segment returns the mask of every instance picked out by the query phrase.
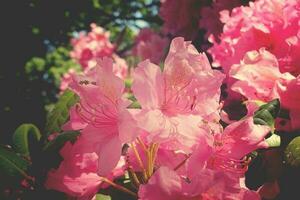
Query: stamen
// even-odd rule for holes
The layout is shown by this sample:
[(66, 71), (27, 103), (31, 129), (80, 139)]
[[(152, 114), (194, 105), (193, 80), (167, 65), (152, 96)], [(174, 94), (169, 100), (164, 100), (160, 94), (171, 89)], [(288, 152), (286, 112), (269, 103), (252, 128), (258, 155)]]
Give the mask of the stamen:
[(152, 156), (153, 154), (153, 158), (151, 159), (153, 159), (152, 172), (153, 173), (155, 165), (156, 157), (157, 157), (157, 153), (159, 148), (159, 144), (158, 143), (154, 143), (153, 151)]
[(144, 151), (147, 151), (147, 148), (145, 144), (140, 138), (141, 137), (137, 137), (137, 140), (142, 147)]
[(177, 170), (186, 163), (186, 161), (190, 158), (191, 154), (185, 156), (187, 157), (175, 167), (174, 170), (175, 172)]
[(209, 163), (213, 168), (227, 171), (238, 174), (244, 174), (248, 169), (249, 160), (243, 159), (244, 160), (240, 160), (229, 158), (225, 156), (216, 154), (210, 159)]
[(141, 158), (139, 154), (137, 149), (136, 148), (134, 143), (130, 143), (132, 144), (130, 145), (133, 150), (138, 162), (138, 165), (139, 163), (141, 170), (142, 168), (143, 175), (145, 180), (148, 180), (149, 176), (148, 178), (147, 173)]
[(91, 105), (87, 102), (82, 100), (79, 104), (77, 104), (76, 110), (79, 115), (83, 120), (92, 125), (99, 128), (105, 126), (111, 126), (117, 123), (117, 111), (115, 107), (115, 105), (109, 105), (109, 109), (105, 109), (105, 105)]

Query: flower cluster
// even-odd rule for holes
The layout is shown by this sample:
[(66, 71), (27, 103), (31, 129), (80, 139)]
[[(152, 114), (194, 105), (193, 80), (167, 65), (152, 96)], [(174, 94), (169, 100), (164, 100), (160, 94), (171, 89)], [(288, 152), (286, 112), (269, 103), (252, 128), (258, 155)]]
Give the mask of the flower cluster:
[(75, 59), (81, 65), (83, 69), (92, 68), (96, 65), (98, 59), (100, 59), (104, 57), (108, 57), (112, 58), (115, 62), (113, 69), (114, 73), (121, 78), (125, 78), (127, 74), (127, 69), (128, 67), (125, 61), (116, 54), (115, 51), (116, 46), (110, 42), (110, 33), (102, 28), (93, 23), (89, 26), (91, 26), (91, 31), (87, 33), (84, 32), (80, 32), (77, 37), (76, 37), (71, 40), (71, 44), (73, 48), (70, 54), (71, 58)]
[[(102, 28), (93, 23), (89, 26), (91, 26), (91, 31), (87, 33), (83, 32), (79, 32), (78, 36), (71, 39), (71, 44), (73, 48), (70, 53), (70, 57), (79, 63), (83, 71), (87, 71), (92, 68), (96, 66), (99, 60), (105, 57), (109, 57), (114, 60), (113, 69), (114, 74), (123, 79), (125, 79), (128, 73), (128, 66), (125, 60), (118, 56), (115, 52), (115, 45), (110, 42), (110, 33)], [(75, 73), (75, 69), (69, 69), (69, 71), (62, 76), (60, 86), (60, 92), (65, 91), (68, 87), (71, 80), (71, 76)]]
[(101, 58), (105, 56), (109, 57), (113, 54), (114, 50), (114, 45), (110, 42), (109, 37), (110, 37), (110, 33), (106, 31), (101, 27), (100, 27), (93, 23), (92, 25), (91, 23), (91, 32), (87, 33), (83, 32), (80, 32), (79, 35), (71, 40), (71, 45), (73, 46), (73, 50), (70, 52), (70, 56), (79, 62), (83, 68), (87, 68), (90, 64), (88, 63), (95, 58)]
[(214, 42), (214, 46), (209, 51), (212, 55), (214, 59), (214, 65), (221, 66), (227, 74), (230, 70), (232, 65), (239, 63), (247, 52), (264, 48), (271, 53), (275, 55), (279, 63), (280, 72), (289, 72), (296, 76), (300, 73), (299, 62), (299, 19), (300, 17), (299, 2), (295, 0), (288, 0), (284, 1), (280, 0), (259, 0), (254, 2), (250, 2), (249, 6), (242, 6), (233, 9), (231, 14), (223, 15), (221, 19), (225, 24), (220, 38), (220, 42)]
[[(298, 99), (298, 95), (290, 90), (292, 84), (295, 90), (299, 73), (299, 30), (299, 21), (300, 17), (299, 2), (291, 0), (287, 1), (265, 0), (259, 0), (248, 5), (250, 6), (245, 6), (234, 8), (231, 15), (223, 16), (224, 28), (220, 38), (220, 42), (214, 41), (214, 45), (209, 51), (212, 55), (214, 59), (213, 65), (222, 67), (227, 76), (227, 82), (229, 93), (233, 91), (240, 94), (248, 100), (253, 101), (257, 100), (266, 102), (279, 97), (283, 108), (290, 112), (289, 121), (282, 128), (286, 130), (297, 130), (299, 127), (299, 109), (293, 106), (291, 101)], [(283, 126), (278, 123), (277, 126)]]
[[(223, 130), (220, 122), (220, 88), (225, 76), (220, 71), (212, 69), (206, 55), (198, 52), (192, 44), (179, 37), (174, 39), (171, 43), (168, 55), (165, 60), (163, 69), (147, 60), (140, 63), (133, 73), (132, 91), (140, 105), (141, 109), (130, 109), (130, 103), (125, 97), (123, 81), (112, 72), (113, 62), (109, 57), (99, 61), (95, 67), (81, 75), (72, 75), (70, 87), (80, 98), (79, 102), (70, 110), (70, 120), (62, 127), (66, 130), (80, 130), (81, 134), (74, 144), (66, 143), (60, 154), (64, 158), (58, 169), (49, 171), (46, 184), (47, 188), (59, 190), (75, 197), (86, 198), (92, 197), (99, 189), (119, 176), (126, 170), (131, 174), (132, 180), (135, 185), (139, 199), (144, 200), (193, 199), (197, 198), (212, 199), (225, 199), (229, 198), (244, 199), (259, 199), (258, 194), (254, 191), (249, 190), (240, 183), (247, 169), (248, 163), (246, 155), (257, 149), (266, 148), (270, 145), (264, 139), (271, 129), (267, 126), (255, 124), (252, 115), (248, 115), (245, 119), (232, 123)], [(122, 153), (123, 144), (129, 144), (129, 149)], [(126, 156), (126, 162), (122, 155)]]
[(145, 60), (148, 59), (152, 62), (158, 64), (162, 59), (165, 53), (165, 46), (166, 48), (169, 42), (167, 38), (161, 36), (150, 29), (149, 28), (145, 28), (141, 30), (140, 30), (139, 34), (136, 36), (135, 41), (135, 46), (132, 51), (132, 54), (136, 56), (140, 57), (141, 60)]
[[(62, 159), (58, 167), (47, 172), (46, 188), (60, 191), (67, 194), (70, 198), (91, 199), (101, 190), (113, 187), (129, 194), (136, 200), (217, 200), (234, 199), (243, 200), (274, 199), (284, 189), (282, 175), (291, 165), (299, 167), (299, 147), (290, 141), (300, 134), (300, 49), (299, 36), (300, 5), (298, 0), (268, 0), (244, 1), (215, 0), (211, 1), (187, 0), (161, 0), (159, 14), (164, 23), (162, 29), (155, 31), (147, 27), (140, 31), (130, 45), (131, 49), (118, 52), (118, 45), (110, 43), (109, 32), (94, 24), (90, 24), (92, 29), (88, 34), (82, 32), (70, 42), (73, 48), (69, 55), (82, 66), (81, 72), (70, 71), (62, 77), (61, 91), (70, 89), (79, 100), (68, 109), (69, 117), (61, 125), (61, 131), (74, 131), (79, 134), (75, 140), (65, 142), (59, 152)], [(255, 166), (260, 160), (264, 176), (260, 182), (251, 183), (251, 173), (260, 171)], [(130, 56), (126, 61), (132, 61), (130, 71), (127, 62), (116, 54), (122, 52)], [(211, 42), (211, 47), (207, 53), (199, 53), (198, 49), (204, 49), (207, 41)], [(202, 41), (197, 40), (202, 28), (206, 31), (202, 33)], [(61, 133), (56, 133), (51, 140), (58, 138)], [(206, 54), (211, 53), (211, 63)], [(131, 187), (124, 183), (130, 181)], [(132, 55), (138, 58), (130, 60)]]

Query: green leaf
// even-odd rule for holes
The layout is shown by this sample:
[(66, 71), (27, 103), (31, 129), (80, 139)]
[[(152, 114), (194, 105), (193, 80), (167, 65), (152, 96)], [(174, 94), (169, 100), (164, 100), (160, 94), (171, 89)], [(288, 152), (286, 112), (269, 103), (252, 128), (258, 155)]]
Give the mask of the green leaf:
[(42, 58), (37, 57), (33, 57), (31, 60), (26, 63), (25, 67), (25, 71), (28, 75), (29, 74), (36, 70), (37, 71), (41, 72), (41, 71), (45, 70), (45, 67), (46, 63), (44, 59)]
[(254, 123), (257, 124), (263, 125), (267, 125), (273, 128), (274, 126), (275, 120), (279, 112), (280, 108), (280, 103), (278, 99), (277, 99), (270, 101), (270, 102), (259, 107), (259, 108), (254, 114)]
[(0, 146), (0, 173), (3, 173), (11, 177), (19, 177), (30, 178), (26, 173), (26, 171), (30, 163), (19, 156), (14, 152), (7, 148), (3, 146)]
[(31, 124), (22, 124), (22, 125), (18, 127), (15, 131), (13, 135), (13, 146), (16, 152), (17, 152), (25, 156), (29, 156), (30, 153), (29, 144), (37, 144), (41, 137), (41, 135), (39, 130), (35, 125)]
[(265, 140), (268, 144), (270, 148), (271, 147), (279, 147), (281, 144), (281, 138), (280, 136), (276, 134), (273, 134)]
[(110, 196), (101, 194), (97, 194), (96, 196), (96, 200), (111, 200), (111, 197)]
[(49, 142), (44, 146), (43, 150), (47, 152), (55, 152), (60, 150), (64, 145), (67, 141), (75, 142), (75, 141), (80, 133), (81, 132), (75, 131), (67, 131), (62, 133), (61, 133), (54, 138), (54, 139)]
[(285, 150), (285, 159), (288, 164), (293, 167), (300, 167), (300, 136), (299, 136), (295, 138), (288, 144), (288, 145)]
[(47, 118), (46, 126), (45, 130), (47, 134), (48, 135), (55, 132), (60, 132), (61, 130), (61, 126), (68, 120), (69, 116), (69, 109), (77, 102), (79, 98), (76, 94), (69, 90), (66, 90), (60, 97), (58, 101), (53, 109), (49, 114)]

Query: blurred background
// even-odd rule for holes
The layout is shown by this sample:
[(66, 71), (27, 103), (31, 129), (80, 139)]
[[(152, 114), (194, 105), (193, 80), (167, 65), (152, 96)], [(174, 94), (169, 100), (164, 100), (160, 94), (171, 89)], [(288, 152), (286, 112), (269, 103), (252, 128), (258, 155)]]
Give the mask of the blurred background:
[(157, 27), (163, 23), (158, 15), (160, 0), (79, 0), (75, 1), (63, 0), (24, 0), (22, 1), (6, 1), (1, 3), (1, 26), (6, 28), (1, 28), (0, 92), (1, 90), (0, 101), (0, 140), (2, 144), (6, 144), (10, 143), (11, 136), (16, 127), (22, 123), (35, 123), (41, 130), (45, 123), (47, 106), (56, 101), (59, 90), (59, 80), (62, 74), (66, 72), (70, 67), (74, 67), (77, 64), (69, 57), (70, 45), (70, 39), (83, 30), (90, 31), (90, 24), (94, 22), (106, 29), (110, 31), (111, 40), (115, 41), (119, 39), (122, 40), (121, 44), (118, 49), (121, 54), (131, 47), (134, 35), (142, 28), (149, 26), (153, 28)]

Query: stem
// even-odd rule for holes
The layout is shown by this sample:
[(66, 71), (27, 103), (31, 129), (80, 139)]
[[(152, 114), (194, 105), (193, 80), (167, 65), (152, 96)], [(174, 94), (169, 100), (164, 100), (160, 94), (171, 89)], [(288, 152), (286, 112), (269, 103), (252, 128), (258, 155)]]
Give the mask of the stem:
[(137, 197), (137, 194), (126, 188), (113, 182), (108, 179), (104, 177), (101, 177), (102, 181), (103, 181), (112, 186), (113, 187), (114, 187), (119, 190), (129, 194), (135, 197)]

